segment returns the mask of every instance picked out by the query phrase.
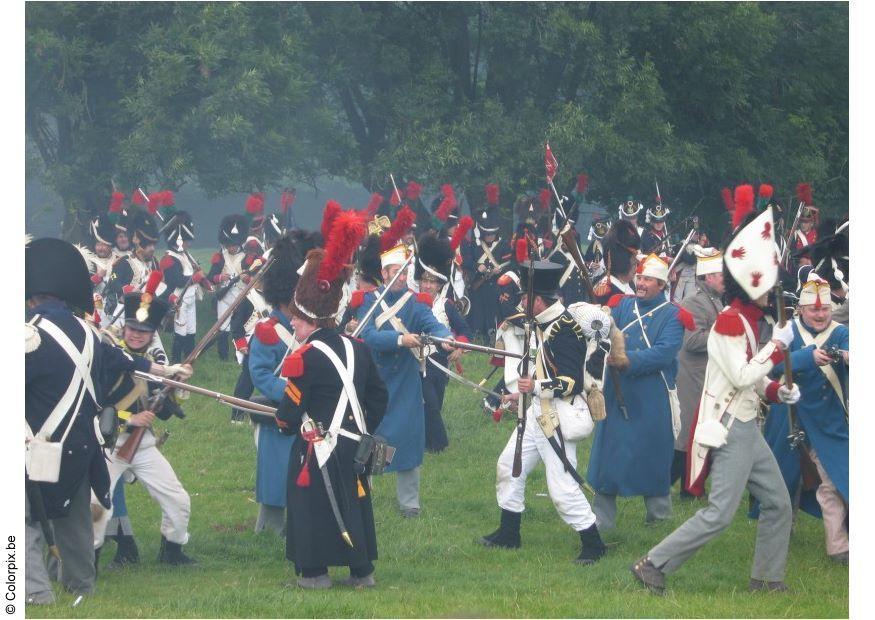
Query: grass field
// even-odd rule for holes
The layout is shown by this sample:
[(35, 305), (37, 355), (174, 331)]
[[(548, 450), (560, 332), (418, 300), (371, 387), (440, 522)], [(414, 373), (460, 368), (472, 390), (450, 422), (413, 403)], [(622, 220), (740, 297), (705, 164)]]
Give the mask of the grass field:
[[(529, 479), (526, 510), (522, 522), (523, 549), (514, 551), (484, 549), (472, 540), (497, 528), (499, 512), (495, 502), (495, 460), (514, 428), (509, 418), (497, 424), (483, 414), (472, 389), (450, 382), (444, 409), (451, 445), (444, 453), (426, 456), (422, 477), (422, 516), (408, 521), (397, 513), (392, 475), (375, 478), (374, 498), (380, 559), (376, 563), (377, 588), (365, 592), (339, 587), (316, 593), (283, 586), (295, 577), (284, 555), (284, 541), (272, 534), (252, 531), (258, 507), (254, 502), (255, 450), (250, 427), (229, 424), (229, 409), (194, 394), (186, 405), (187, 419), (160, 423), (173, 433), (163, 449), (192, 498), (191, 540), (185, 551), (200, 561), (196, 567), (170, 568), (158, 564), (160, 510), (138, 483), (127, 487), (127, 501), (141, 553), (140, 566), (99, 576), (97, 593), (71, 609), (72, 596), (60, 593), (57, 605), (27, 609), (28, 617), (726, 617), (848, 617), (848, 570), (826, 559), (821, 521), (800, 514), (792, 535), (786, 594), (751, 594), (746, 592), (757, 524), (745, 518), (745, 501), (730, 529), (669, 578), (667, 594), (661, 598), (650, 595), (635, 582), (627, 567), (704, 504), (676, 502), (671, 522), (645, 528), (642, 500), (620, 500), (618, 528), (605, 539), (617, 543), (599, 563), (587, 568), (572, 563), (579, 550), (579, 537), (560, 520), (548, 497), (543, 468), (537, 468)], [(197, 362), (194, 383), (231, 393), (239, 369), (233, 362), (220, 362), (213, 347)], [(488, 369), (484, 355), (470, 354), (464, 358), (465, 375), (478, 380)], [(579, 447), (580, 471), (584, 472), (590, 447), (588, 440)], [(100, 562), (104, 566), (115, 552), (110, 542)], [(344, 569), (330, 569), (333, 577), (347, 577)], [(210, 324), (202, 313), (200, 329)]]

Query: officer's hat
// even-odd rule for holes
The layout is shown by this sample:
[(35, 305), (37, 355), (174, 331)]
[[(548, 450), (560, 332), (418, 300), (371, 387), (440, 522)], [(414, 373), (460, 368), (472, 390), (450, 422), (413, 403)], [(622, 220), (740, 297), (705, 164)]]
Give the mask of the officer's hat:
[(42, 238), (28, 242), (25, 247), (25, 299), (41, 294), (51, 295), (64, 301), (72, 307), (90, 314), (94, 312), (92, 285), (88, 268), (82, 255), (73, 244), (55, 238)]
[(118, 232), (107, 214), (101, 214), (89, 222), (89, 234), (91, 238), (92, 244), (103, 243), (111, 246), (114, 245), (117, 233)]
[(648, 223), (664, 221), (671, 211), (665, 207), (660, 202), (652, 207), (648, 207), (646, 214), (646, 220)]
[(619, 204), (618, 207), (618, 214), (621, 219), (625, 218), (631, 220), (637, 219), (637, 216), (643, 208), (643, 204), (635, 200), (630, 196), (626, 201)]
[(611, 220), (595, 220), (591, 225), (587, 240), (591, 241), (594, 239), (603, 240), (607, 234), (611, 227)]
[(414, 280), (420, 280), (425, 272), (444, 282), (450, 281), (451, 265), (455, 254), (448, 240), (444, 238), (439, 238), (430, 232), (420, 237), (417, 244), (417, 252), (415, 263)]
[(224, 246), (228, 246), (235, 245), (242, 246), (249, 233), (249, 225), (246, 217), (239, 214), (231, 214), (226, 216), (221, 220), (218, 237), (219, 243)]
[(494, 208), (485, 208), (478, 212), (476, 221), (478, 229), (485, 234), (491, 234), (496, 233), (499, 229), (499, 224), (497, 210)]
[[(534, 263), (532, 291), (534, 295), (539, 295), (545, 297), (556, 297), (558, 293), (559, 285), (560, 280), (565, 269), (563, 266), (548, 260), (535, 260)], [(528, 291), (529, 261), (521, 262), (518, 272), (520, 276), (520, 284), (523, 291)]]
[(352, 270), (351, 262), (353, 253), (366, 233), (366, 221), (360, 213), (353, 211), (346, 211), (336, 216), (325, 242), (325, 249), (318, 248), (309, 251), (299, 280), (292, 297), (290, 309), (295, 316), (323, 327), (335, 327), (337, 315), (348, 292), (346, 285)]
[(159, 236), (159, 230), (152, 216), (146, 212), (139, 209), (130, 214), (127, 224), (128, 234), (133, 245), (140, 246), (157, 243)]
[(125, 326), (140, 331), (156, 331), (160, 326), (169, 308), (168, 302), (158, 297), (158, 289), (163, 277), (162, 271), (156, 270), (150, 273), (143, 292), (134, 292), (124, 295), (124, 308)]
[(189, 213), (185, 211), (177, 211), (165, 225), (164, 233), (169, 249), (182, 250), (182, 241), (190, 241), (195, 238), (194, 231), (194, 223)]

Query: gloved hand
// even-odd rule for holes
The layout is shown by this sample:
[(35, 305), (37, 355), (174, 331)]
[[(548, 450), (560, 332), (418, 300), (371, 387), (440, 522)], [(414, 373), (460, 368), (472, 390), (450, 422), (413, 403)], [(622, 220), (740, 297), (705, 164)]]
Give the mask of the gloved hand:
[(798, 385), (794, 383), (792, 388), (788, 388), (784, 385), (778, 388), (777, 394), (780, 402), (787, 404), (794, 404), (798, 402), (801, 396), (801, 394)]
[(785, 348), (789, 348), (793, 340), (794, 335), (791, 323), (787, 321), (782, 328), (776, 324), (773, 329), (772, 335), (772, 339), (781, 343)]
[(164, 377), (174, 377), (181, 381), (186, 381), (192, 376), (193, 372), (191, 365), (187, 364), (176, 364), (164, 366)]

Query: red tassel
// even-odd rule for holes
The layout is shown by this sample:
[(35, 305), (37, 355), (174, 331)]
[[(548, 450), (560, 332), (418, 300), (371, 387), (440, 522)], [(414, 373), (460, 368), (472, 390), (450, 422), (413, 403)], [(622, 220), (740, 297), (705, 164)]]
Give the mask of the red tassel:
[(311, 482), (309, 470), (309, 463), (313, 448), (313, 443), (309, 441), (306, 454), (302, 467), (296, 480), (296, 485), (301, 488), (309, 487)]
[(403, 236), (409, 232), (416, 220), (416, 214), (407, 206), (399, 210), (394, 221), (388, 230), (381, 235), (380, 242), (381, 251), (384, 252), (396, 246), (400, 241)]
[(246, 200), (245, 207), (246, 212), (252, 215), (256, 215), (263, 214), (264, 210), (264, 196), (262, 192), (258, 192), (250, 195)]
[(502, 415), (502, 411), (500, 407), (498, 407), (493, 411), (492, 415), (492, 419), (497, 423), (501, 421)]
[(139, 188), (132, 193), (131, 201), (135, 204), (139, 206), (143, 206), (146, 202), (146, 197), (145, 199), (143, 192)]

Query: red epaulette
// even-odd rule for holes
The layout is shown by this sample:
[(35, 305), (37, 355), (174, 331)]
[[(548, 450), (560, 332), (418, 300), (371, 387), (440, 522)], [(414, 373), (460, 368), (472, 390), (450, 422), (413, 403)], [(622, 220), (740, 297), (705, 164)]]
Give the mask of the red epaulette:
[(165, 255), (159, 263), (159, 268), (163, 271), (167, 270), (168, 268), (172, 267), (175, 259), (169, 255)]
[(351, 298), (349, 303), (349, 307), (355, 309), (359, 307), (363, 304), (365, 292), (361, 290), (356, 290), (352, 292)]
[(220, 252), (215, 252), (211, 259), (211, 264), (215, 265), (219, 263), (223, 260)]
[(745, 332), (744, 326), (737, 308), (729, 308), (719, 313), (715, 322), (714, 329), (719, 334), (730, 336), (742, 336)]
[(678, 312), (677, 317), (680, 322), (685, 329), (689, 331), (695, 331), (695, 320), (692, 314), (685, 308), (674, 302), (672, 303), (678, 308)]
[(274, 345), (278, 343), (280, 339), (273, 326), (279, 321), (276, 317), (272, 317), (264, 321), (257, 323), (255, 327), (254, 333), (260, 342), (266, 345)]
[(629, 295), (619, 293), (611, 296), (608, 300), (606, 304), (609, 307), (613, 308), (618, 306), (621, 300), (625, 297), (632, 297)]
[(422, 303), (430, 307), (433, 305), (433, 298), (430, 294), (426, 293), (417, 293), (416, 297), (418, 302)]
[(299, 348), (284, 359), (281, 371), (281, 376), (295, 378), (302, 376), (304, 371), (304, 365), (303, 354), (313, 346), (308, 343)]

